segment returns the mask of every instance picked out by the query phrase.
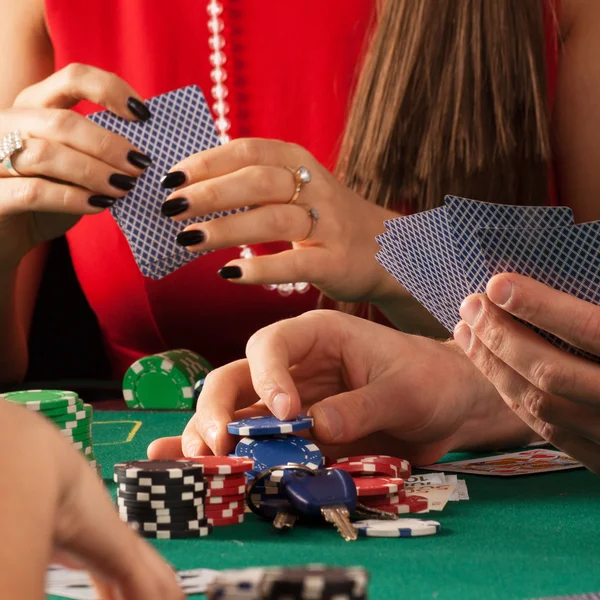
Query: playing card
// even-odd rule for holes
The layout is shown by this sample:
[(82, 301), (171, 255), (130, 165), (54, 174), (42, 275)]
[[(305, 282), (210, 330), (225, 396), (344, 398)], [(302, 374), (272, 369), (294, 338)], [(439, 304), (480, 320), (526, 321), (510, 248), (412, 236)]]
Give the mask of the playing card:
[(389, 220), (385, 224), (387, 231), (376, 238), (382, 250), (375, 256), (379, 263), (391, 274), (435, 317), (451, 332), (460, 320), (459, 309), (461, 303), (468, 294), (468, 286), (461, 266), (455, 254), (453, 240), (447, 221), (444, 206), (412, 215)]
[[(600, 303), (600, 221), (573, 226), (545, 229), (481, 229), (477, 233), (490, 277), (501, 272), (513, 272), (530, 277), (551, 287), (597, 305)], [(544, 337), (557, 346), (576, 354), (598, 362), (600, 358), (573, 347), (551, 334), (535, 329)]]
[(160, 179), (179, 161), (191, 155), (218, 145), (218, 137), (209, 108), (200, 89), (196, 86), (189, 86), (151, 98), (146, 103), (153, 116), (147, 122), (132, 122), (106, 111), (89, 115), (91, 121), (123, 136), (153, 160), (152, 164), (138, 179), (136, 187), (123, 198), (118, 200), (109, 210), (126, 237), (136, 262), (144, 276), (160, 279), (193, 260), (203, 253), (191, 253), (176, 243), (176, 235), (190, 224), (204, 222), (228, 214), (234, 214), (240, 210), (225, 211), (181, 222), (177, 222), (162, 215), (159, 208), (171, 192), (160, 187)]
[(452, 196), (446, 196), (445, 205), (447, 221), (450, 228), (455, 249), (455, 253), (462, 266), (469, 289), (469, 293), (483, 293), (490, 277), (485, 262), (476, 233), (480, 228), (540, 228), (569, 226), (573, 225), (573, 213), (569, 207), (543, 207), (502, 205), (483, 202)]
[(572, 469), (583, 468), (582, 464), (560, 451), (540, 449), (538, 450), (529, 450), (481, 458), (430, 465), (422, 468), (437, 471), (509, 477), (508, 476), (526, 475)]

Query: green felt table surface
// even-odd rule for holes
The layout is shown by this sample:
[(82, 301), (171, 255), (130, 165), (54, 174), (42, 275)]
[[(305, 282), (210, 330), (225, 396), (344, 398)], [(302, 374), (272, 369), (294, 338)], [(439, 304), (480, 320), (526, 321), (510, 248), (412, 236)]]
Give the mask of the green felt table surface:
[[(391, 539), (361, 538), (351, 543), (345, 542), (331, 525), (315, 528), (298, 525), (288, 534), (280, 534), (270, 524), (249, 514), (242, 525), (214, 529), (212, 536), (198, 540), (152, 541), (164, 556), (178, 569), (205, 568), (224, 569), (263, 565), (288, 565), (320, 562), (338, 565), (362, 565), (370, 571), (369, 599), (509, 600), (600, 591), (600, 479), (584, 469), (512, 478), (460, 475), (466, 479), (471, 500), (448, 503), (443, 512), (432, 512), (427, 516), (442, 522), (441, 535), (421, 538)], [(104, 480), (113, 495), (112, 467), (115, 462), (145, 458), (147, 444), (157, 437), (180, 434), (189, 416), (185, 413), (113, 412), (96, 410), (93, 431), (95, 452), (101, 462)]]

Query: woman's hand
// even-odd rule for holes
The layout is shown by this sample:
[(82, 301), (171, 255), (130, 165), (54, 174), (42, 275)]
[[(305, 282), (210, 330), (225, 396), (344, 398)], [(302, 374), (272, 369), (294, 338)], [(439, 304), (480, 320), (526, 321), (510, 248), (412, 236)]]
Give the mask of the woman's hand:
[(21, 92), (10, 109), (0, 111), (0, 137), (18, 130), (23, 139), (23, 150), (13, 153), (11, 163), (20, 176), (11, 175), (5, 166), (0, 163), (0, 272), (14, 268), (31, 249), (41, 243), (59, 236), (73, 226), (81, 215), (98, 213), (111, 205), (135, 186), (136, 179), (150, 164), (150, 159), (141, 153), (124, 138), (93, 123), (69, 109), (81, 100), (88, 100), (106, 107), (116, 114), (129, 119), (149, 118), (150, 114), (132, 88), (115, 75), (88, 66), (73, 64)]
[[(374, 301), (387, 294), (390, 286), (403, 290), (374, 259), (379, 247), (374, 237), (384, 231), (384, 220), (395, 217), (395, 213), (368, 202), (340, 184), (308, 151), (294, 144), (262, 139), (240, 139), (193, 156), (177, 164), (163, 180), (163, 186), (177, 189), (165, 202), (162, 209), (165, 216), (181, 220), (227, 210), (253, 206), (253, 210), (188, 226), (178, 237), (178, 242), (193, 251), (215, 250), (235, 246), (281, 241), (292, 242), (292, 249), (273, 255), (230, 261), (220, 273), (224, 277), (241, 284), (274, 284), (292, 282), (310, 282), (334, 299), (342, 301)], [(296, 190), (294, 175), (288, 168), (295, 170), (301, 166), (307, 168), (311, 176), (310, 182), (303, 184), (296, 201), (289, 204)], [(318, 211), (318, 220), (309, 215), (310, 209)]]
[(512, 274), (502, 274), (491, 279), (487, 287), (487, 296), (475, 295), (466, 299), (461, 308), (461, 315), (464, 321), (458, 324), (455, 333), (455, 340), (479, 369), (495, 386), (507, 404), (540, 436), (579, 460), (595, 473), (600, 473), (600, 365), (568, 353), (555, 347), (515, 320), (512, 315), (558, 337), (572, 345), (595, 355), (600, 355), (600, 307), (555, 290), (528, 278)]
[(3, 566), (0, 572), (0, 587), (4, 598), (42, 598), (46, 571), (50, 560), (88, 570), (93, 578), (103, 599), (158, 600), (183, 600), (184, 596), (171, 568), (155, 550), (121, 521), (103, 485), (82, 455), (73, 449), (49, 422), (21, 407), (0, 400), (0, 459), (2, 510), (0, 517), (3, 545), (0, 551)]
[(272, 412), (281, 419), (290, 419), (305, 411), (314, 417), (313, 437), (329, 457), (370, 453), (399, 455), (421, 465), (433, 462), (452, 449), (522, 440), (529, 430), (505, 407), (495, 391), (462, 354), (450, 345), (401, 333), (386, 327), (333, 311), (316, 311), (274, 324), (256, 333), (247, 344), (247, 358), (211, 372), (207, 378), (197, 405), (197, 411), (180, 438), (167, 438), (155, 441), (148, 450), (151, 458), (202, 455), (207, 453), (226, 454), (234, 449), (236, 438), (227, 433), (226, 424), (240, 418)]

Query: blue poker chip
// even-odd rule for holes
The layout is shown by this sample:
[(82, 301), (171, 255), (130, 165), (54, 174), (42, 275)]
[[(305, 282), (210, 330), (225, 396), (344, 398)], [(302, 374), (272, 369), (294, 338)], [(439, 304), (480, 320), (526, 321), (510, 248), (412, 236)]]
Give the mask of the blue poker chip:
[(305, 415), (299, 415), (296, 419), (288, 421), (282, 421), (271, 415), (272, 416), (264, 416), (252, 417), (229, 423), (227, 427), (229, 433), (234, 435), (255, 437), (260, 436), (267, 436), (279, 434), (287, 434), (311, 428), (314, 424), (313, 418)]
[(324, 460), (322, 453), (316, 445), (301, 437), (292, 435), (278, 435), (268, 438), (257, 438), (245, 437), (236, 445), (235, 456), (252, 458), (255, 462), (254, 470), (259, 472), (278, 465), (284, 465), (290, 463), (302, 464), (315, 470), (323, 466)]

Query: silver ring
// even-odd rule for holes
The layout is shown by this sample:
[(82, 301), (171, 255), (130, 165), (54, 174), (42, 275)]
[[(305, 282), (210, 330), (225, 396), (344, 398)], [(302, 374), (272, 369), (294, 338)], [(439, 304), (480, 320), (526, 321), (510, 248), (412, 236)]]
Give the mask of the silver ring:
[(14, 167), (11, 160), (13, 155), (23, 149), (23, 142), (19, 131), (14, 132), (9, 134), (0, 139), (0, 161), (12, 176), (18, 177), (22, 176)]
[(308, 215), (311, 219), (311, 228), (307, 236), (297, 242), (302, 242), (312, 238), (316, 231), (317, 226), (320, 216), (318, 210), (315, 208), (311, 208), (306, 211)]

